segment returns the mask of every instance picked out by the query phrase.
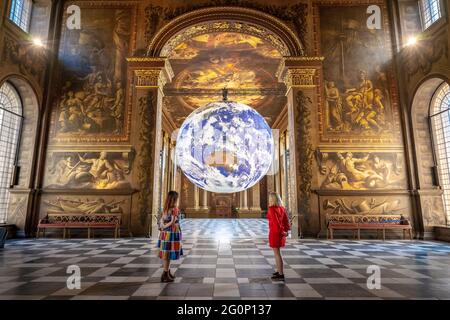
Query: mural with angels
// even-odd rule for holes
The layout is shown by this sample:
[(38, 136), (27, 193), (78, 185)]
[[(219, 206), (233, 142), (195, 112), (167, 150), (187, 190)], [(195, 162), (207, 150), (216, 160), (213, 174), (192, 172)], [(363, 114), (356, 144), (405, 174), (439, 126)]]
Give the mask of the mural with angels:
[(73, 30), (63, 29), (59, 58), (61, 72), (59, 93), (55, 107), (53, 133), (55, 138), (60, 141), (96, 141), (101, 136), (111, 136), (116, 137), (124, 134), (126, 115), (126, 99), (125, 95), (126, 81), (126, 59), (130, 51), (130, 32), (132, 16), (131, 10), (118, 8), (97, 9), (93, 8), (82, 8), (83, 16), (83, 27), (79, 30)]
[(366, 136), (378, 137), (391, 134), (394, 126), (393, 117), (394, 102), (391, 90), (391, 79), (390, 74), (392, 55), (390, 45), (389, 34), (385, 28), (379, 29), (369, 29), (366, 24), (368, 16), (366, 12), (367, 6), (350, 7), (320, 7), (321, 45), (321, 52), (325, 56), (324, 65), (324, 120), (325, 134), (329, 136)]

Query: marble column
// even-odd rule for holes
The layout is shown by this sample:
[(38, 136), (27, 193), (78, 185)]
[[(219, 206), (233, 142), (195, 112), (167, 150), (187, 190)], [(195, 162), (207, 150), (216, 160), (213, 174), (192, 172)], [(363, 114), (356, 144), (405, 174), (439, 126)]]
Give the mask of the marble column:
[(244, 211), (248, 211), (248, 193), (247, 189), (240, 192), (240, 208), (239, 208), (241, 212)]
[(199, 187), (196, 185), (194, 185), (194, 209), (197, 210), (200, 208), (199, 203)]
[(250, 210), (253, 212), (257, 212), (256, 213), (261, 211), (260, 200), (260, 183), (258, 183), (251, 188), (252, 198), (252, 205)]
[(208, 191), (204, 189), (202, 189), (201, 192), (200, 205), (200, 209), (205, 210), (209, 210), (208, 201)]

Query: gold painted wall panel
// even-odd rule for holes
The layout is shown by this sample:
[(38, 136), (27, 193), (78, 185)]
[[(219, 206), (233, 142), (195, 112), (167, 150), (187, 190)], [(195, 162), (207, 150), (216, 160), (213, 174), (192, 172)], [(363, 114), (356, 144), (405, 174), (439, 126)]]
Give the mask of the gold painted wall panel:
[(399, 121), (397, 92), (392, 62), (393, 56), (391, 48), (391, 41), (386, 6), (379, 4), (382, 8), (383, 19), (382, 30), (369, 30), (366, 23), (368, 17), (366, 5), (325, 6), (315, 7), (315, 21), (320, 27), (320, 35), (316, 33), (320, 54), (325, 56), (323, 71), (323, 83), (321, 83), (320, 116), (319, 122), (321, 142), (360, 143), (370, 142), (379, 144), (392, 143), (401, 144), (400, 125)]
[(404, 166), (403, 153), (384, 152), (316, 152), (316, 157), (320, 170), (319, 184), (321, 190), (367, 190), (406, 189), (406, 174)]
[(123, 189), (127, 189), (131, 188), (130, 179), (130, 173), (133, 160), (129, 153), (100, 151), (98, 152), (89, 151), (85, 152), (78, 152), (62, 151), (60, 152), (51, 152), (47, 158), (47, 164), (46, 177), (44, 186), (49, 189), (95, 189), (100, 190)]
[(44, 218), (46, 214), (53, 212), (71, 213), (75, 212), (88, 214), (101, 213), (112, 213), (121, 214), (122, 220), (122, 229), (129, 229), (131, 206), (131, 196), (119, 195), (94, 195), (72, 194), (44, 194), (41, 204), (40, 213), (40, 218)]
[(66, 26), (67, 13), (63, 20), (60, 50), (59, 55), (59, 82), (60, 86), (57, 90), (57, 96), (54, 101), (51, 128), (51, 144), (77, 143), (114, 142), (128, 141), (130, 132), (130, 97), (127, 93), (127, 87), (129, 83), (126, 72), (126, 57), (131, 55), (135, 42), (133, 29), (136, 17), (135, 8), (130, 4), (118, 2), (95, 4), (96, 3), (74, 2), (81, 7), (82, 17), (82, 28), (78, 30), (69, 30)]
[[(367, 215), (403, 215), (412, 223), (414, 228), (414, 224), (410, 198), (407, 194), (403, 195), (368, 195), (348, 196), (332, 195), (319, 197), (321, 234), (324, 234), (326, 230), (326, 214)], [(374, 237), (376, 234), (374, 231), (373, 233)]]

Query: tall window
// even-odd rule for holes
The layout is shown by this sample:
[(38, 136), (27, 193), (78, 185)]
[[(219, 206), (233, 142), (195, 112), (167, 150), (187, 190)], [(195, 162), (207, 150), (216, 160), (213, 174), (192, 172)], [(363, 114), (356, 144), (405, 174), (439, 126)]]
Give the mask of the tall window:
[(10, 20), (11, 20), (24, 31), (27, 32), (29, 31), (29, 27), (31, 15), (32, 4), (32, 0), (11, 0), (10, 16)]
[(444, 192), (443, 196), (444, 200), (444, 204), (447, 216), (447, 223), (450, 223), (450, 87), (448, 83), (444, 83), (437, 91), (433, 100), (430, 112), (431, 122), (434, 133), (435, 146), (438, 165), (439, 167), (440, 181)]
[(11, 185), (12, 178), (16, 157), (17, 148), (21, 129), (22, 119), (22, 104), (18, 93), (12, 85), (6, 82), (0, 87), (0, 223), (6, 221), (8, 203), (9, 201), (9, 189)]
[(420, 1), (421, 9), (422, 22), (423, 28), (424, 30), (428, 28), (434, 23), (441, 18), (442, 15), (441, 8), (440, 0), (422, 0)]

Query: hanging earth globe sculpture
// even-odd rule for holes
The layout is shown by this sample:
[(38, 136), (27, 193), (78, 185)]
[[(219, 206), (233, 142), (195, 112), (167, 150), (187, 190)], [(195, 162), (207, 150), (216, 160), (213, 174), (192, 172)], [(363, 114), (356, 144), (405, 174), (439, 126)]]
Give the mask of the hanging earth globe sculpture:
[(255, 110), (247, 105), (226, 100), (227, 91), (224, 89), (224, 100), (220, 102), (213, 102), (197, 109), (189, 115), (183, 123), (178, 133), (176, 144), (176, 160), (181, 169), (188, 179), (197, 186), (208, 191), (219, 193), (230, 193), (242, 191), (255, 185), (268, 171), (272, 162), (274, 149), (272, 131), (263, 117)]

